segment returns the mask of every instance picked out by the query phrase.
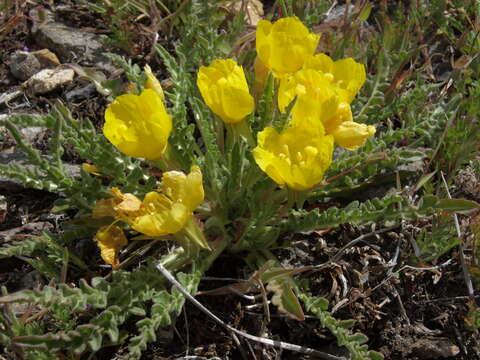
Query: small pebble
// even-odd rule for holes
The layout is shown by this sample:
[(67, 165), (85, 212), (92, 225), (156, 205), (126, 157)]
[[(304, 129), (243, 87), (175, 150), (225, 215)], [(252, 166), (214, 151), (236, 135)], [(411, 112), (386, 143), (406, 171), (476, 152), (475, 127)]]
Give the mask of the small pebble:
[(73, 80), (74, 76), (74, 71), (70, 69), (54, 68), (56, 69), (45, 69), (39, 72), (30, 78), (25, 84), (29, 91), (35, 95), (41, 94), (45, 94), (55, 90), (60, 87), (69, 83)]
[(16, 51), (11, 55), (10, 62), (10, 70), (14, 77), (20, 80), (24, 81), (28, 79), (39, 71), (40, 71), (42, 67), (40, 62), (35, 55), (31, 53), (22, 51)]

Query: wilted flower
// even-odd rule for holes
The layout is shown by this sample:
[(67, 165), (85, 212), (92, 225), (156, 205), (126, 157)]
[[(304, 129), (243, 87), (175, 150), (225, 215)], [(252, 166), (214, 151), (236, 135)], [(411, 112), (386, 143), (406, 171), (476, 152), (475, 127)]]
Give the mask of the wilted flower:
[(163, 101), (165, 100), (165, 96), (160, 82), (154, 75), (149, 65), (145, 65), (144, 70), (145, 73), (147, 77), (147, 79), (144, 85), (145, 90), (146, 89), (150, 89), (154, 90), (161, 99)]
[(97, 232), (95, 238), (100, 249), (102, 259), (107, 263), (111, 265), (115, 269), (119, 264), (118, 253), (128, 242), (125, 236), (123, 230), (119, 227), (114, 225), (101, 227)]
[(329, 78), (332, 84), (338, 88), (337, 90), (340, 97), (340, 101), (351, 103), (366, 80), (366, 75), (365, 66), (351, 58), (347, 58), (336, 61), (334, 61), (328, 56), (326, 54), (320, 53), (306, 60), (304, 67), (306, 69), (313, 69), (321, 72)]
[(260, 94), (263, 90), (265, 86), (268, 76), (270, 70), (263, 63), (258, 56), (255, 58), (254, 65), (254, 89), (256, 94)]
[(109, 105), (105, 112), (104, 136), (122, 152), (127, 155), (134, 157), (142, 157), (151, 160), (160, 158), (166, 149), (169, 135), (172, 129), (172, 121), (170, 115), (167, 113), (161, 97), (152, 89), (146, 89), (140, 95), (128, 94), (117, 97), (113, 103)]
[(302, 124), (297, 123), (279, 133), (273, 128), (267, 127), (262, 131), (258, 133), (258, 145), (253, 151), (253, 155), (256, 162), (263, 171), (278, 184), (285, 184), (293, 190), (302, 191), (310, 189), (322, 180), (325, 172), (331, 163), (333, 151), (333, 137), (323, 135), (323, 128), (313, 127), (313, 129), (307, 121)]
[(311, 33), (299, 19), (295, 17), (281, 18), (273, 24), (266, 20), (260, 20), (257, 25), (256, 36), (256, 45), (257, 55), (265, 66), (274, 72), (274, 76), (281, 77), (287, 74), (293, 73), (301, 69), (307, 59), (315, 53), (320, 35)]
[(101, 170), (96, 166), (92, 164), (86, 163), (82, 163), (82, 169), (87, 172), (93, 175), (100, 176), (101, 174)]
[(182, 229), (192, 217), (193, 212), (204, 199), (204, 194), (201, 169), (197, 166), (192, 166), (191, 171), (188, 175), (178, 171), (171, 171), (163, 173), (162, 182), (158, 192), (154, 191), (146, 194), (143, 201), (139, 200), (135, 195), (128, 193), (123, 193), (117, 188), (112, 188), (111, 192), (115, 197), (98, 201), (93, 209), (93, 218), (100, 218), (110, 216), (129, 224), (133, 229), (148, 236), (159, 237), (176, 233)]
[(211, 110), (221, 118), (226, 123), (236, 123), (241, 121), (254, 110), (254, 101), (252, 96), (250, 95), (243, 68), (231, 59), (217, 59), (212, 62), (209, 67), (201, 66), (197, 76), (197, 85), (204, 100)]
[(95, 219), (106, 217), (113, 217), (126, 222), (137, 214), (143, 204), (136, 196), (130, 193), (122, 193), (119, 188), (113, 187), (109, 192), (115, 197), (97, 201), (93, 209), (92, 216)]

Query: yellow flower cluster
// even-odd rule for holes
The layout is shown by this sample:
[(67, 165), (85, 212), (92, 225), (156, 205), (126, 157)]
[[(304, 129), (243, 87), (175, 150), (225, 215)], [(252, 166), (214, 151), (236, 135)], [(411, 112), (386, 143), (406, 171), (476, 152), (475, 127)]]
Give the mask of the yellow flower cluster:
[[(264, 67), (272, 71), (275, 77), (279, 78), (280, 84), (278, 99), (278, 104), (280, 111), (284, 112), (287, 106), (297, 97), (293, 110), (293, 116), (298, 122), (302, 122), (306, 119), (315, 126), (322, 122), (326, 134), (333, 136), (336, 144), (349, 150), (355, 150), (364, 145), (367, 138), (374, 135), (375, 127), (353, 122), (350, 104), (366, 80), (365, 66), (350, 58), (334, 61), (325, 54), (318, 54), (314, 55), (318, 38), (312, 48), (312, 40), (313, 34), (305, 35), (308, 30), (296, 17), (278, 20), (274, 25), (265, 20), (259, 22), (257, 29), (257, 44), (256, 75), (259, 79), (257, 85), (266, 78)], [(277, 59), (292, 60), (292, 67), (281, 66)]]
[(365, 67), (351, 58), (334, 61), (325, 54), (315, 54), (320, 36), (313, 34), (295, 17), (279, 19), (274, 24), (262, 19), (257, 26), (255, 72), (255, 84), (257, 91), (263, 87), (270, 70), (280, 83), (278, 94), (278, 106), (281, 112), (285, 112), (287, 107), (296, 99), (292, 112), (292, 118), (288, 127), (279, 134), (272, 128), (268, 127), (258, 134), (258, 145), (253, 154), (258, 165), (274, 180), (280, 184), (286, 184), (294, 190), (307, 190), (320, 182), (332, 159), (333, 141), (338, 145), (349, 150), (354, 150), (364, 145), (367, 138), (375, 133), (375, 127), (353, 122), (350, 104), (366, 80)]
[[(306, 191), (319, 184), (332, 161), (334, 143), (352, 151), (363, 145), (368, 137), (374, 135), (375, 127), (353, 122), (350, 104), (366, 80), (365, 67), (351, 58), (334, 61), (325, 54), (315, 54), (320, 36), (312, 33), (295, 17), (279, 19), (275, 24), (265, 20), (258, 21), (256, 37), (257, 58), (254, 65), (256, 94), (260, 93), (270, 72), (275, 76), (278, 90), (278, 108), (283, 114), (295, 99), (290, 120), (280, 131), (268, 126), (257, 134), (257, 144), (252, 153), (257, 165), (275, 182), (297, 191)], [(164, 173), (159, 191), (148, 192), (142, 201), (132, 194), (124, 194), (118, 189), (112, 189), (113, 198), (98, 201), (93, 213), (94, 218), (112, 217), (127, 224), (133, 229), (149, 237), (159, 237), (184, 231), (194, 233), (192, 215), (204, 198), (202, 174), (199, 168), (194, 166), (188, 175), (178, 171), (169, 171)], [(125, 155), (154, 161), (167, 156), (168, 139), (173, 126), (171, 117), (167, 112), (164, 104), (165, 98), (161, 85), (147, 65), (144, 69), (146, 81), (140, 94), (134, 92), (119, 96), (105, 111), (104, 136)], [(225, 124), (240, 124), (231, 128), (243, 135), (249, 145), (253, 143), (245, 118), (254, 111), (255, 102), (250, 92), (243, 69), (233, 59), (216, 59), (208, 66), (201, 66), (197, 75), (197, 86), (206, 104)], [(103, 260), (118, 267), (118, 251), (128, 243), (121, 228), (112, 224), (99, 230), (96, 236)], [(209, 248), (203, 237), (197, 237), (197, 244), (202, 247)], [(86, 170), (95, 173), (93, 168), (86, 163)]]

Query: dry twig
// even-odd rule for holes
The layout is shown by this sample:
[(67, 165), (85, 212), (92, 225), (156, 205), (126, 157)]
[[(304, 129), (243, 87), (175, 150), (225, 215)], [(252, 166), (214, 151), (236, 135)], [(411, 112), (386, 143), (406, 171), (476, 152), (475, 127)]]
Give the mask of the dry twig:
[(174, 286), (191, 302), (199, 309), (214, 321), (231, 332), (232, 336), (238, 341), (236, 334), (253, 341), (269, 346), (306, 354), (311, 355), (320, 359), (331, 360), (345, 360), (345, 358), (335, 356), (309, 348), (285, 342), (272, 340), (267, 338), (260, 337), (249, 334), (236, 329), (227, 324), (211, 312), (182, 287), (182, 286), (162, 264), (157, 263), (157, 268), (173, 286)]

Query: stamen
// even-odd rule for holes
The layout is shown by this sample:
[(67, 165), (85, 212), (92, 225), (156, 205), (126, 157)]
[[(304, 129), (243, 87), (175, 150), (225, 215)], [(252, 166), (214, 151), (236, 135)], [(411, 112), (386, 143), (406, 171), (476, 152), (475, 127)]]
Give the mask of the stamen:
[(324, 77), (327, 81), (331, 82), (335, 79), (334, 78), (333, 74), (329, 73), (325, 73), (324, 76)]

